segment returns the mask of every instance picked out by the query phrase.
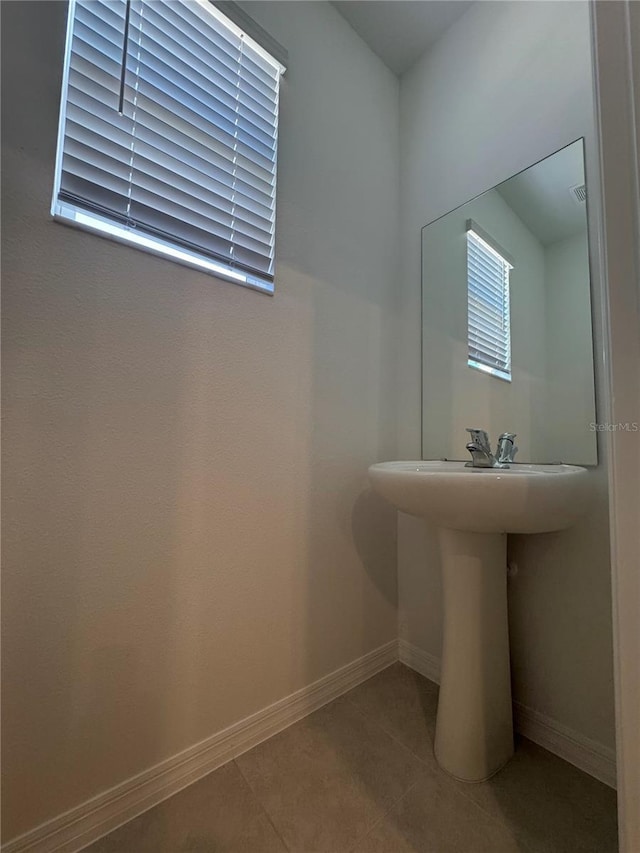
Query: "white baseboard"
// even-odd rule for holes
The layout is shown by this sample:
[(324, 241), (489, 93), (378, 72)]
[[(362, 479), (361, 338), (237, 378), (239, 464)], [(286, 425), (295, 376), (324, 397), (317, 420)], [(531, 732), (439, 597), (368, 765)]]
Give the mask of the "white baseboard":
[(393, 640), (304, 688), (128, 780), (3, 845), (3, 853), (74, 853), (208, 774), (219, 767), (311, 713), (397, 661), (398, 657), (397, 641)]
[[(404, 640), (394, 640), (333, 672), (323, 678), (130, 779), (3, 845), (0, 853), (74, 853), (181, 790), (219, 767), (311, 713), (399, 660), (435, 683), (440, 682), (440, 660)], [(610, 786), (615, 788), (616, 770), (615, 751), (585, 737), (541, 713), (516, 702), (514, 707), (516, 728), (524, 736)]]
[(422, 675), (429, 680), (437, 684), (440, 684), (440, 659), (430, 654), (402, 639), (399, 639), (398, 644), (399, 660), (407, 666)]
[(567, 727), (555, 720), (527, 706), (514, 701), (514, 712), (515, 726), (520, 734), (599, 780), (612, 788), (616, 788), (616, 759), (615, 750), (605, 746)]
[[(544, 714), (518, 702), (514, 702), (514, 715), (515, 727), (520, 734), (611, 787), (616, 788), (616, 760), (615, 751), (569, 728)], [(435, 683), (440, 683), (440, 660), (402, 639), (399, 642), (399, 660)]]

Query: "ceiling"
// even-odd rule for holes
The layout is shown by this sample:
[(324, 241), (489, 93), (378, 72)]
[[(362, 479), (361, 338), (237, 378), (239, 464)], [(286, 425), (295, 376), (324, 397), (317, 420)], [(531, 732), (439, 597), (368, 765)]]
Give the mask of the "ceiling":
[(333, 0), (333, 5), (367, 44), (394, 73), (400, 75), (414, 64), (419, 57), (471, 6), (473, 0)]
[(569, 188), (584, 184), (583, 145), (579, 140), (501, 184), (497, 189), (505, 201), (544, 246), (583, 232), (586, 227), (586, 204), (577, 202)]
[[(473, 0), (332, 0), (332, 4), (366, 43), (395, 74), (400, 75), (410, 68), (472, 4)], [(584, 183), (582, 142), (566, 148), (500, 185), (497, 190), (525, 224), (544, 245), (575, 235), (586, 227), (586, 205), (577, 203), (570, 191), (570, 187)]]

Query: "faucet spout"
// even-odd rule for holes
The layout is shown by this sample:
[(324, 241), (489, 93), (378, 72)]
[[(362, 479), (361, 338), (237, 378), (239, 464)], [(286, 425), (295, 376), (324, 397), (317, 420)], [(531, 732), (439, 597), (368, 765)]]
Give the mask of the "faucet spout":
[(470, 432), (471, 441), (466, 445), (466, 449), (471, 453), (472, 457), (471, 462), (467, 463), (467, 467), (479, 467), (488, 468), (495, 467), (496, 463), (496, 459), (492, 453), (487, 432), (485, 430), (474, 428), (467, 428), (467, 432)]
[(514, 446), (515, 433), (502, 433), (498, 440), (496, 455), (492, 453), (488, 435), (485, 430), (474, 428), (466, 428), (472, 438), (466, 445), (466, 449), (471, 453), (472, 459), (465, 467), (496, 468), (508, 468), (513, 461), (518, 448)]

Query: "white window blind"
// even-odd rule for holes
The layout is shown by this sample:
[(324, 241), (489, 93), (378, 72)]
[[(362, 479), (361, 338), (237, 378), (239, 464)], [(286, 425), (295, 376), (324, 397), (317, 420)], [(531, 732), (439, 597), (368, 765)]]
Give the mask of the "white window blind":
[(478, 233), (476, 223), (468, 222), (467, 227), (467, 274), (468, 296), (468, 365), (506, 380), (511, 380), (510, 301), (509, 296), (509, 274), (514, 265)]
[(268, 290), (273, 290), (276, 168), (279, 83), (284, 68), (207, 0), (71, 0), (53, 212), (56, 216), (216, 272), (229, 272), (232, 279)]

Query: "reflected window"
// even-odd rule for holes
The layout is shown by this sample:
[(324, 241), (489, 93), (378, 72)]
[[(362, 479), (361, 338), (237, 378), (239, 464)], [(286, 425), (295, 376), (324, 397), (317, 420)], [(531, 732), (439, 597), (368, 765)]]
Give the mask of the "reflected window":
[(506, 253), (502, 253), (495, 242), (470, 219), (467, 224), (467, 276), (468, 298), (468, 365), (506, 381), (511, 381), (511, 349), (509, 275), (513, 265)]

